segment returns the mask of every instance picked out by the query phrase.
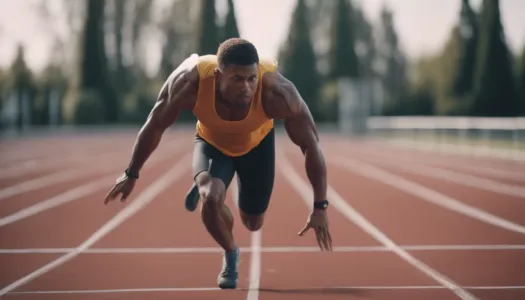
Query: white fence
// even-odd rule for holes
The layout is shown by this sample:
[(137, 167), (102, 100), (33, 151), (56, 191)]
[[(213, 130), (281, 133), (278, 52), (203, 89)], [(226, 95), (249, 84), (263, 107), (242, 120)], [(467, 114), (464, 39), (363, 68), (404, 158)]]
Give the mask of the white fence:
[(409, 130), (426, 129), (435, 130), (439, 129), (462, 130), (474, 129), (483, 130), (501, 130), (514, 131), (525, 130), (525, 117), (517, 118), (495, 118), (473, 117), (424, 117), (416, 116), (414, 117), (369, 117), (367, 121), (367, 125), (369, 129), (411, 129)]
[(513, 157), (510, 153), (525, 155), (525, 118), (492, 118), (470, 117), (437, 117), (415, 116), (404, 116), (402, 117), (367, 117), (367, 129), (370, 136), (405, 145), (415, 145), (419, 147), (449, 149), (453, 147), (468, 152), (473, 149), (478, 152), (481, 150), (486, 152), (497, 150)]

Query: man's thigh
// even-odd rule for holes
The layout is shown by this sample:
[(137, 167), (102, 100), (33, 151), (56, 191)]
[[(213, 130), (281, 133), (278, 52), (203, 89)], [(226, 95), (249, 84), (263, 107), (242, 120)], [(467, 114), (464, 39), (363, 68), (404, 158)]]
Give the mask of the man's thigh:
[(224, 184), (227, 190), (235, 173), (234, 163), (232, 159), (221, 152), (199, 136), (196, 136), (194, 144), (192, 167), (193, 171), (193, 179), (195, 180), (200, 173), (207, 171), (211, 177), (220, 179)]
[(256, 216), (264, 214), (268, 207), (274, 184), (275, 170), (275, 141), (274, 130), (272, 130), (258, 146), (244, 156), (236, 158), (235, 163), (235, 168), (237, 172), (239, 195), (238, 200), (240, 209), (244, 214)]

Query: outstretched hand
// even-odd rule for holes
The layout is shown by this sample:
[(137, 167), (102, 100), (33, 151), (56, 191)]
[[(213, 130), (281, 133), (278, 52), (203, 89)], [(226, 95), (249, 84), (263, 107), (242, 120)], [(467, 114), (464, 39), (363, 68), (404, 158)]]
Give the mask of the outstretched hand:
[(322, 251), (326, 250), (327, 251), (332, 251), (332, 239), (329, 231), (328, 224), (327, 216), (325, 210), (319, 210), (315, 209), (310, 215), (307, 220), (305, 227), (297, 234), (302, 237), (309, 229), (313, 229), (315, 232), (317, 241), (319, 246)]
[(125, 174), (124, 174), (118, 178), (115, 185), (110, 191), (107, 195), (104, 201), (105, 206), (106, 205), (111, 201), (112, 201), (120, 194), (122, 194), (121, 198), (121, 202), (124, 202), (131, 193), (135, 185), (136, 180), (132, 178), (130, 178)]

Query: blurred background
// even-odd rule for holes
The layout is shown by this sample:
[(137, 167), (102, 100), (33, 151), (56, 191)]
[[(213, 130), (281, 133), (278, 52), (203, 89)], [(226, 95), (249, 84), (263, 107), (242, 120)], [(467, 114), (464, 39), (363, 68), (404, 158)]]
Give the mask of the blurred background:
[[(280, 71), (296, 84), (321, 129), (346, 133), (351, 135), (401, 141), (498, 147), (503, 151), (524, 151), (525, 145), (525, 107), (525, 0), (264, 0), (0, 0), (0, 91), (1, 129), (4, 135), (39, 130), (52, 130), (82, 126), (140, 126), (145, 120), (166, 77), (190, 53), (207, 54), (215, 53), (220, 42), (226, 38), (240, 36), (253, 42), (259, 49), (261, 56), (279, 60)], [(187, 111), (178, 122), (194, 126), (195, 118)]]

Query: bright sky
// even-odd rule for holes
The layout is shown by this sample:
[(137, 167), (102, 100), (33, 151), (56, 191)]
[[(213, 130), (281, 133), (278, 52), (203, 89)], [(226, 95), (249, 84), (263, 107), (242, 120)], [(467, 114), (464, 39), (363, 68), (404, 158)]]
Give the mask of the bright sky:
[[(387, 3), (395, 12), (395, 22), (403, 49), (411, 58), (439, 48), (448, 36), (451, 27), (457, 20), (461, 0), (353, 0), (360, 3), (367, 15), (373, 22), (377, 21), (379, 11), (383, 3)], [(4, 67), (10, 64), (16, 49), (16, 44), (21, 43), (25, 45), (28, 64), (34, 69), (39, 70), (45, 65), (49, 52), (50, 40), (44, 36), (38, 36), (46, 33), (37, 20), (35, 13), (32, 9), (31, 3), (39, 0), (0, 0), (0, 66)], [(291, 13), (295, 6), (296, 0), (234, 0), (240, 29), (242, 37), (249, 39), (256, 45), (263, 56), (275, 57), (280, 44), (286, 36)], [(500, 0), (502, 19), (509, 45), (513, 51), (520, 51), (525, 44), (525, 21), (524, 17), (525, 7), (525, 0)], [(154, 47), (148, 53), (151, 64), (150, 68), (154, 70), (159, 60), (158, 47)], [(477, 9), (481, 0), (471, 0)]]

